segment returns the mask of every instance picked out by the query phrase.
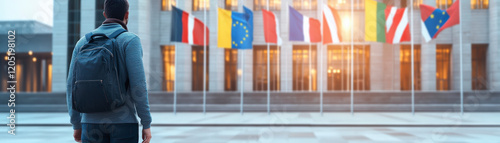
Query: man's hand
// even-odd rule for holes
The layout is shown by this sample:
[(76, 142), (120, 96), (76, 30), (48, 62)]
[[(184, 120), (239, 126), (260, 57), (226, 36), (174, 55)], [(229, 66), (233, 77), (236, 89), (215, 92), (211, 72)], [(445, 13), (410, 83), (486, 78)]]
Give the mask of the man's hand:
[(141, 143), (149, 143), (152, 137), (150, 128), (146, 129), (143, 129), (142, 132), (142, 136), (143, 142)]
[(74, 130), (74, 132), (73, 136), (76, 142), (81, 142), (81, 140), (82, 130), (80, 129), (76, 130)]

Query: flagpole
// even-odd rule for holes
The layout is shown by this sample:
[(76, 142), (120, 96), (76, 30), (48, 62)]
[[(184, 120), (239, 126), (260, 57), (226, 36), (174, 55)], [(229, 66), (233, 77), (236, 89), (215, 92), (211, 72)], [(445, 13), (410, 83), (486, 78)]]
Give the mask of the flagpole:
[[(207, 58), (206, 36), (206, 28), (204, 28), (203, 36), (204, 46), (203, 64), (204, 64), (203, 69), (203, 114), (206, 114), (206, 70)], [(207, 10), (206, 4), (206, 0), (203, 1), (204, 11), (204, 22), (206, 22), (206, 8)]]
[(353, 41), (354, 38), (353, 33), (354, 35), (352, 24), (353, 26), (354, 20), (354, 14), (353, 10), (354, 6), (354, 2), (351, 0), (351, 57), (350, 55), (351, 61), (351, 71), (350, 69), (351, 73), (350, 77), (351, 79), (350, 85), (351, 93), (350, 91), (351, 97), (351, 114), (352, 116), (354, 112), (353, 107), (354, 102), (352, 101), (354, 100), (353, 97), (353, 64), (354, 60), (353, 57), (353, 53), (354, 45), (353, 47), (354, 42)]
[(243, 71), (244, 67), (243, 68), (244, 63), (243, 65), (244, 59), (244, 50), (241, 50), (241, 64), (240, 62), (241, 66), (241, 78), (239, 79), (241, 79), (240, 83), (241, 81), (240, 85), (241, 83), (240, 96), (240, 114), (243, 115), (243, 108), (244, 98), (243, 89), (244, 85), (242, 84), (244, 84), (243, 79), (244, 81), (244, 73), (243, 75), (244, 71), (243, 73), (244, 69)]
[[(320, 65), (319, 69), (320, 69), (318, 73), (319, 73), (319, 77), (323, 77), (323, 54), (322, 50), (323, 42), (324, 39), (322, 35), (322, 40), (320, 44), (319, 43), (319, 48), (318, 48), (320, 52), (319, 51), (320, 57)], [(323, 117), (323, 78), (319, 78), (320, 86), (320, 113)], [(322, 14), (322, 6), (319, 6), (319, 13), (318, 17), (319, 17), (321, 23), (324, 24), (323, 22), (323, 18), (321, 14)], [(322, 0), (319, 0), (319, 4), (322, 5), (324, 4)], [(323, 30), (325, 30), (321, 27), (320, 29)], [(320, 32), (323, 33), (323, 31)]]
[[(178, 45), (180, 44), (176, 43), (175, 42), (174, 53), (174, 86), (173, 97), (174, 95), (173, 100), (173, 112), (175, 116), (176, 114), (177, 98), (177, 67), (178, 69), (177, 60), (177, 53)], [(178, 2), (178, 0), (176, 0), (176, 5)]]
[(410, 35), (411, 39), (411, 90), (412, 114), (413, 115), (415, 114), (415, 110), (414, 95), (414, 48), (413, 25), (413, 18), (414, 14), (413, 4), (413, 0), (411, 0), (411, 18), (410, 27), (411, 33), (410, 31), (411, 37)]
[[(270, 45), (271, 44), (267, 43), (267, 112), (269, 116), (270, 113)], [(268, 12), (269, 10), (269, 0), (266, 0), (266, 5)]]
[[(463, 38), (462, 34), (463, 34), (462, 24), (461, 22), (459, 25), (460, 33), (459, 32), (460, 43), (460, 91), (461, 109), (461, 114), (462, 116), (464, 112), (463, 97), (463, 68), (462, 51), (462, 43)], [(460, 23), (462, 19), (462, 18), (461, 1), (460, 3), (458, 0), (455, 2), (459, 2), (459, 17)]]
[[(309, 42), (309, 53), (308, 51), (309, 57), (308, 55), (309, 59), (309, 73), (308, 71), (309, 75), (309, 91), (312, 92), (312, 57), (311, 59), (312, 53), (311, 55), (312, 51), (312, 47), (311, 49), (312, 44), (310, 40)], [(311, 4), (311, 0), (309, 0), (309, 8), (311, 11), (312, 7)]]

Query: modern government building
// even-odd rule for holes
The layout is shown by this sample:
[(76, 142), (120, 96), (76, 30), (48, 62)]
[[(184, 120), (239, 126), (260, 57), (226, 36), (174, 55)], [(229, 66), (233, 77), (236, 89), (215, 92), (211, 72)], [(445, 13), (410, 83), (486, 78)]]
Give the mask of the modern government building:
[[(143, 57), (149, 91), (156, 96), (171, 96), (174, 90), (181, 96), (200, 96), (203, 89), (203, 62), (207, 62), (206, 75), (207, 94), (218, 96), (213, 103), (239, 102), (239, 93), (242, 89), (246, 96), (262, 97), (247, 102), (265, 103), (265, 94), (269, 86), (271, 94), (285, 98), (292, 103), (308, 98), (303, 96), (315, 97), (310, 102), (316, 102), (321, 88), (325, 93), (325, 102), (337, 102), (334, 97), (343, 97), (338, 102), (348, 102), (351, 85), (356, 95), (367, 97), (358, 101), (386, 103), (369, 97), (374, 96), (388, 97), (379, 100), (395, 100), (394, 104), (399, 104), (395, 98), (400, 95), (409, 95), (411, 89), (411, 43), (391, 44), (364, 41), (364, 0), (269, 0), (269, 10), (275, 13), (279, 20), (280, 32), (283, 43), (282, 47), (271, 44), (268, 58), (267, 44), (264, 42), (262, 10), (267, 8), (265, 0), (130, 0), (130, 8), (128, 30), (140, 36), (143, 48)], [(419, 5), (425, 4), (444, 9), (448, 8), (455, 0), (411, 0), (377, 0), (386, 4), (401, 7), (414, 8), (413, 16), (414, 62), (414, 87), (416, 94), (427, 97), (450, 95), (454, 103), (460, 89), (460, 68), (463, 67), (463, 89), (467, 94), (479, 91), (498, 96), (500, 85), (500, 53), (500, 0), (461, 0), (462, 17), (461, 22), (464, 31), (460, 33), (459, 25), (444, 30), (436, 39), (426, 43), (421, 34), (421, 21)], [(102, 15), (104, 0), (54, 0), (54, 24), (52, 28), (51, 40), (36, 40), (41, 43), (50, 43), (52, 49), (38, 50), (41, 46), (35, 45), (18, 53), (20, 60), (29, 61), (19, 63), (18, 74), (24, 78), (18, 90), (22, 92), (53, 93), (62, 93), (66, 91), (66, 78), (72, 51), (76, 42), (87, 33), (100, 26), (104, 19)], [(328, 5), (338, 10), (342, 21), (342, 33), (343, 41), (339, 44), (323, 45), (289, 41), (289, 18), (288, 7), (292, 6), (303, 14), (320, 20), (322, 5)], [(226, 49), (217, 47), (217, 39), (226, 37), (217, 37), (217, 7), (235, 11), (242, 11), (242, 5), (254, 10), (254, 34), (253, 49), (249, 50)], [(209, 44), (205, 52), (201, 46), (170, 42), (172, 9), (170, 4), (191, 13), (206, 24), (210, 30)], [(6, 82), (2, 82), (2, 91), (6, 90)], [(460, 49), (462, 45), (462, 62), (460, 62)], [(5, 81), (7, 77), (4, 73), (1, 78)], [(207, 51), (207, 59), (202, 57)], [(351, 52), (351, 40), (354, 44)], [(405, 98), (401, 102), (410, 102)], [(458, 38), (463, 35), (463, 42)], [(205, 9), (207, 17), (203, 18)], [(7, 67), (3, 61), (2, 68)], [(152, 97), (161, 101), (160, 97)], [(267, 57), (270, 61), (268, 68)], [(273, 98), (273, 102), (280, 99)], [(34, 59), (37, 54), (40, 58)]]

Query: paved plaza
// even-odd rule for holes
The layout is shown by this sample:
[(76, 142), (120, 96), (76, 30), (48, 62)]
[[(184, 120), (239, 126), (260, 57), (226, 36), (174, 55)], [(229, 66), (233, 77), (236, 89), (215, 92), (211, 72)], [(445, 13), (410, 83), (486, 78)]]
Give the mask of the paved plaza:
[[(271, 143), (290, 142), (306, 143), (321, 142), (329, 143), (346, 142), (377, 142), (381, 143), (402, 142), (430, 143), (434, 142), (451, 143), (469, 142), (474, 143), (500, 143), (500, 113), (466, 113), (462, 115), (458, 113), (417, 113), (413, 115), (409, 113), (357, 113), (353, 114), (347, 113), (326, 113), (322, 115), (318, 113), (299, 112), (295, 113), (247, 113), (243, 114), (231, 112), (209, 113), (187, 113), (181, 112), (176, 114), (168, 113), (152, 112), (153, 119), (152, 128), (153, 136), (152, 143), (185, 142), (191, 143), (196, 142), (267, 142)], [(66, 143), (74, 142), (72, 136), (72, 131), (67, 113), (16, 113), (18, 124), (15, 137), (6, 133), (7, 127), (1, 125), (0, 130), (4, 130), (5, 134), (0, 134), (0, 142), (31, 143), (45, 142)], [(0, 116), (7, 116), (3, 112)]]

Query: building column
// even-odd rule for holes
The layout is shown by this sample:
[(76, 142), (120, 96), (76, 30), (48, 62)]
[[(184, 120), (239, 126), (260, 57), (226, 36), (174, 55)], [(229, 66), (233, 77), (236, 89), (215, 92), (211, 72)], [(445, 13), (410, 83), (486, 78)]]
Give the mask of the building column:
[[(421, 81), (422, 91), (436, 91), (436, 40), (433, 40), (429, 42), (426, 42), (424, 38), (422, 38), (422, 36), (414, 34), (414, 36), (419, 36), (421, 40), (420, 39), (421, 47)], [(423, 4), (434, 6), (436, 5), (436, 1), (434, 0), (423, 0)], [(416, 23), (414, 23), (420, 25), (420, 22)], [(416, 18), (416, 19), (420, 20), (420, 18)], [(415, 28), (414, 31), (416, 32)], [(418, 43), (417, 41), (414, 42)], [(412, 5), (414, 4), (409, 4)], [(422, 26), (417, 26), (420, 27)]]
[(281, 91), (284, 92), (289, 92), (293, 91), (293, 45), (289, 40), (289, 29), (288, 31), (289, 25), (289, 15), (288, 11), (289, 9), (288, 5), (292, 3), (291, 1), (287, 0), (282, 0), (281, 4), (281, 8), (279, 17), (280, 23), (280, 35), (282, 39), (283, 44), (280, 48), (281, 52), (280, 59), (280, 64), (281, 87)]
[(53, 51), (52, 60), (53, 67), (52, 78), (52, 92), (66, 92), (67, 71), (69, 64), (67, 63), (68, 55), (68, 13), (68, 8), (69, 0), (54, 0), (54, 14), (54, 19), (52, 31), (53, 31), (52, 38), (52, 53)]
[(426, 42), (424, 38), (421, 38), (421, 44), (422, 42), (421, 49), (421, 81), (422, 91), (436, 91), (436, 42), (435, 40), (428, 42)]
[[(370, 88), (371, 91), (377, 91), (384, 90), (384, 48), (382, 43), (377, 43), (371, 42), (373, 43), (370, 43)], [(350, 69), (349, 67), (349, 71), (350, 73)], [(350, 46), (349, 49), (350, 51)], [(349, 65), (350, 67), (350, 62)]]
[(500, 56), (500, 5), (500, 1), (496, 0), (490, 0), (489, 3), (489, 45), (487, 53), (487, 74), (489, 85), (489, 90), (494, 91), (499, 91), (500, 89), (500, 60), (498, 60), (498, 56)]
[[(224, 91), (224, 74), (225, 70), (224, 69), (224, 48), (217, 47), (217, 41), (218, 21), (218, 16), (217, 7), (224, 7), (224, 2), (220, 0), (215, 1), (210, 1), (209, 6), (210, 4), (210, 9), (207, 13), (207, 20), (209, 21), (203, 23), (208, 23), (210, 31), (209, 36), (210, 34), (210, 38), (209, 47), (209, 51), (206, 56), (209, 56), (209, 60), (206, 62), (209, 67), (208, 71), (209, 77), (209, 84), (208, 91), (220, 92)], [(203, 21), (203, 16), (199, 19)]]
[[(469, 91), (472, 89), (472, 85), (471, 78), (472, 80), (471, 67), (472, 69), (471, 60), (471, 34), (470, 28), (471, 7), (470, 2), (466, 1), (462, 1), (460, 5), (461, 5), (461, 13), (460, 25), (458, 25), (453, 26), (453, 40), (453, 44), (451, 56), (452, 79), (451, 80), (451, 90), (455, 90), (460, 91), (460, 83), (462, 77), (463, 79), (463, 91)], [(460, 76), (460, 46), (462, 43), (462, 65), (463, 77)], [(460, 33), (460, 26), (462, 24), (462, 33)], [(460, 41), (460, 35), (462, 35), (462, 41)]]
[[(160, 22), (161, 18), (159, 18), (161, 13), (161, 0), (151, 0), (148, 4), (147, 10), (151, 17), (149, 23), (146, 27), (150, 27), (150, 42), (149, 57), (142, 57), (144, 58), (148, 58), (150, 62), (149, 64), (150, 68), (149, 79), (149, 83), (148, 81), (149, 86), (148, 90), (153, 91), (161, 91), (162, 89), (164, 77), (162, 52), (160, 44), (161, 39), (160, 38), (161, 34), (159, 30), (160, 28)], [(144, 24), (140, 26), (145, 26)]]

